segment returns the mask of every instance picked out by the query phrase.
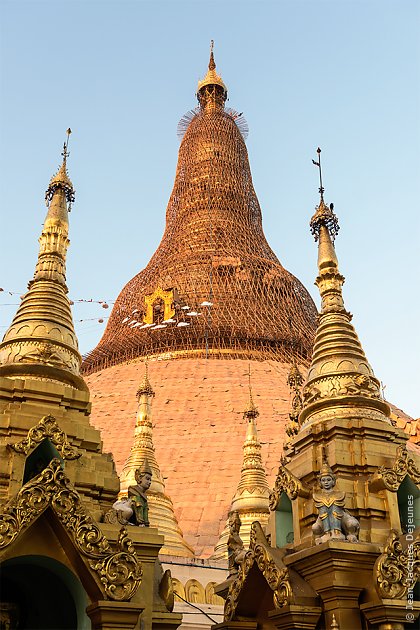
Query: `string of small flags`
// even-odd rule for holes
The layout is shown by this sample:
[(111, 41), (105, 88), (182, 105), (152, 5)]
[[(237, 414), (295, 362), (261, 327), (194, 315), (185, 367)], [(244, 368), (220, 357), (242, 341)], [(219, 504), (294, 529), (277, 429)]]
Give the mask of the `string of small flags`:
[[(92, 298), (88, 299), (84, 298), (80, 298), (76, 299), (69, 299), (71, 307), (76, 304), (86, 303), (87, 304), (96, 304), (100, 305), (103, 309), (107, 309), (116, 302), (113, 300), (97, 300)], [(74, 321), (78, 323), (87, 322), (93, 322), (104, 323), (104, 320), (109, 318), (109, 316), (102, 316), (104, 317), (86, 318), (82, 318)], [(25, 294), (18, 291), (10, 290), (6, 288), (0, 287), (0, 294), (3, 293), (12, 296), (19, 296), (22, 300)], [(19, 306), (19, 303), (9, 302), (1, 303), (0, 302), (0, 306)], [(7, 326), (0, 326), (0, 328), (7, 328)]]

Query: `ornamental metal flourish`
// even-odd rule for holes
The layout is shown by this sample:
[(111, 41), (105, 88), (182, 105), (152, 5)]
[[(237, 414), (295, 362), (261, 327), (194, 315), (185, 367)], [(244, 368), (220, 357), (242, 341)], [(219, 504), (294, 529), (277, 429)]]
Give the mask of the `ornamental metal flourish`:
[(64, 460), (73, 460), (80, 457), (81, 453), (69, 443), (66, 433), (60, 428), (55, 418), (50, 415), (46, 415), (38, 423), (29, 430), (26, 438), (14, 444), (9, 444), (8, 447), (18, 453), (26, 455), (34, 448), (45, 439), (48, 438), (55, 447)]
[(274, 607), (278, 609), (283, 607), (290, 603), (292, 598), (292, 590), (289, 578), (289, 573), (287, 567), (278, 560), (274, 560), (270, 552), (270, 548), (261, 526), (259, 522), (254, 522), (251, 527), (250, 538), (250, 548), (240, 565), (238, 576), (230, 586), (225, 604), (224, 613), (224, 617), (225, 621), (230, 621), (234, 618), (241, 593), (245, 582), (251, 568), (255, 562), (273, 592), (273, 599)]
[(409, 476), (414, 483), (418, 486), (420, 483), (420, 471), (411, 457), (410, 457), (405, 445), (398, 446), (396, 459), (391, 469), (382, 465), (378, 470), (375, 476), (380, 478), (388, 491), (397, 492), (400, 485), (406, 476)]
[(386, 543), (383, 554), (376, 561), (374, 569), (375, 587), (378, 593), (382, 598), (395, 599), (401, 599), (405, 597), (409, 589), (413, 589), (420, 576), (420, 535), (418, 534), (412, 541), (408, 541), (408, 545), (404, 550), (398, 534), (395, 530), (391, 530), (391, 533)]
[(281, 465), (276, 478), (274, 488), (269, 497), (269, 507), (271, 511), (276, 511), (279, 502), (281, 494), (285, 493), (291, 501), (295, 500), (298, 496), (309, 497), (310, 495), (310, 488), (305, 485), (285, 467)]
[(72, 540), (83, 560), (94, 574), (97, 584), (105, 599), (120, 601), (129, 601), (139, 587), (142, 576), (141, 564), (125, 528), (121, 528), (115, 549), (112, 549), (108, 540), (83, 506), (80, 496), (66, 477), (58, 459), (53, 459), (47, 467), (36, 477), (24, 485), (16, 496), (0, 509), (0, 552), (10, 546), (47, 508), (51, 508)]

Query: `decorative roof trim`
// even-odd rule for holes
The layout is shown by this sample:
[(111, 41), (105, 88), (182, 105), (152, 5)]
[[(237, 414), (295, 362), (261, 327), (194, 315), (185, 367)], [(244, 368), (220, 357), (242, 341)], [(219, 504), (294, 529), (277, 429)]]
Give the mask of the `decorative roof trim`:
[(377, 592), (381, 598), (390, 599), (403, 599), (406, 595), (409, 589), (412, 590), (420, 576), (420, 534), (418, 533), (412, 543), (404, 550), (399, 536), (396, 530), (392, 530), (386, 543), (383, 554), (377, 559), (374, 568), (374, 577), (375, 587)]
[(384, 466), (380, 467), (370, 481), (370, 487), (377, 490), (386, 489), (392, 492), (397, 492), (401, 484), (407, 475), (418, 487), (420, 484), (420, 471), (415, 462), (410, 456), (404, 444), (398, 447), (393, 466), (391, 468)]
[(294, 500), (299, 496), (307, 498), (310, 496), (310, 488), (304, 484), (296, 477), (284, 466), (281, 465), (276, 478), (274, 488), (270, 495), (269, 500), (270, 500), (269, 507), (271, 511), (275, 511), (277, 509), (281, 494), (285, 493), (292, 502)]
[(8, 447), (18, 453), (26, 455), (31, 451), (46, 438), (50, 440), (64, 460), (71, 460), (78, 459), (82, 453), (72, 446), (69, 442), (66, 433), (61, 430), (56, 420), (53, 416), (49, 415), (43, 417), (39, 422), (28, 431), (27, 437), (14, 444), (9, 444)]
[(0, 552), (6, 549), (44, 513), (47, 508), (51, 509), (68, 534), (87, 568), (93, 575), (98, 588), (104, 598), (119, 601), (129, 601), (139, 587), (142, 577), (142, 567), (125, 527), (120, 530), (115, 550), (112, 549), (108, 540), (83, 506), (81, 498), (65, 475), (59, 460), (55, 458), (39, 475), (24, 485), (16, 496), (0, 509)]
[(230, 621), (234, 618), (241, 593), (250, 570), (255, 562), (273, 592), (273, 602), (276, 609), (282, 608), (292, 602), (292, 590), (290, 582), (288, 569), (282, 562), (272, 556), (270, 547), (264, 534), (259, 521), (253, 523), (251, 527), (250, 544), (250, 548), (240, 566), (238, 576), (232, 584), (230, 585), (224, 608), (224, 617), (225, 621)]

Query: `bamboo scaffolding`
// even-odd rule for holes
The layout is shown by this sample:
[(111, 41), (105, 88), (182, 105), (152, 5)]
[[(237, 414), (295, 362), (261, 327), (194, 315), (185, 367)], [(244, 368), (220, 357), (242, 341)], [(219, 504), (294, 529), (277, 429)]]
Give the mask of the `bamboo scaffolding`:
[[(181, 120), (178, 130), (182, 137), (174, 186), (166, 211), (166, 227), (161, 243), (146, 268), (129, 281), (118, 296), (104, 334), (97, 347), (84, 358), (83, 371), (88, 374), (122, 362), (130, 362), (146, 356), (171, 359), (188, 357), (270, 359), (289, 363), (294, 359), (306, 365), (311, 355), (317, 312), (311, 297), (298, 279), (283, 267), (271, 249), (263, 233), (261, 211), (253, 185), (244, 138), (248, 130), (242, 115), (224, 107), (226, 92), (218, 85), (205, 85), (198, 92), (200, 106), (190, 112)], [(175, 322), (158, 329), (143, 328), (146, 310), (144, 297), (154, 293), (158, 288), (174, 291)], [(164, 325), (157, 306), (155, 324)], [(187, 317), (186, 306), (200, 315)], [(178, 327), (181, 321), (191, 325)]]

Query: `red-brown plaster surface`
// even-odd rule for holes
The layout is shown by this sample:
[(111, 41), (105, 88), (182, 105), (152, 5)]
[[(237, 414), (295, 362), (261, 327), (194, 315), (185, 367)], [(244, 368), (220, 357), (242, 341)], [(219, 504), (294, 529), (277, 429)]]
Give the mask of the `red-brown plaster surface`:
[[(249, 401), (248, 378), (248, 367), (251, 362), (251, 376), (254, 401), (260, 413), (257, 422), (259, 437), (262, 444), (262, 455), (270, 486), (274, 483), (285, 436), (285, 427), (288, 417), (290, 394), (286, 381), (289, 367), (275, 362), (267, 361), (186, 359), (171, 361), (153, 361), (149, 363), (149, 377), (156, 394), (153, 403), (154, 444), (158, 463), (165, 480), (167, 494), (172, 498), (176, 515), (185, 538), (196, 550), (197, 555), (210, 556), (224, 526), (230, 504), (240, 478), (246, 426), (242, 415)], [(92, 409), (91, 421), (101, 432), (105, 451), (112, 451), (119, 473), (122, 468), (132, 445), (137, 406), (136, 391), (144, 373), (144, 363), (114, 366), (85, 378), (91, 391)]]
[[(165, 480), (167, 494), (171, 497), (179, 524), (186, 540), (195, 550), (198, 556), (207, 557), (211, 554), (225, 523), (230, 504), (240, 478), (246, 426), (242, 415), (249, 401), (248, 370), (250, 365), (254, 401), (260, 414), (257, 420), (258, 433), (262, 446), (262, 456), (271, 488), (278, 469), (290, 403), (290, 392), (286, 383), (289, 367), (273, 361), (182, 359), (149, 362), (149, 377), (156, 394), (153, 403), (154, 444), (158, 463)], [(90, 375), (86, 379), (91, 392), (92, 408), (91, 421), (101, 431), (105, 451), (113, 453), (118, 473), (122, 468), (132, 445), (137, 406), (136, 391), (144, 375), (144, 362), (118, 365)], [(391, 406), (397, 424), (410, 435), (410, 447), (417, 450), (416, 422), (400, 410)]]

